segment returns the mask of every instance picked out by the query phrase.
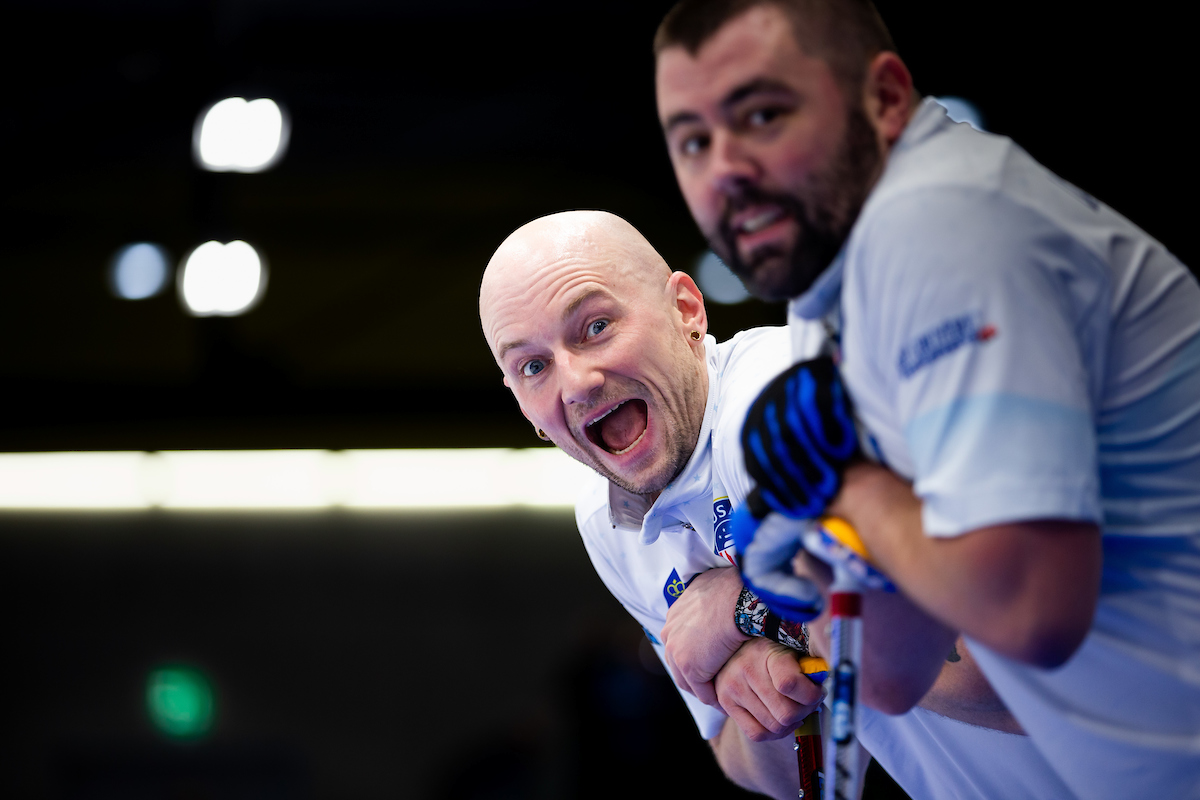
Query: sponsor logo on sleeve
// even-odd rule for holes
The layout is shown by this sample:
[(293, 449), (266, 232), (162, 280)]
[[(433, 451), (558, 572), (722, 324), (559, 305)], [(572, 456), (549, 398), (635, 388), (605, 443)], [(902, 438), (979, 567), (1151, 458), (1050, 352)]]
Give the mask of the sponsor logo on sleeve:
[(899, 374), (906, 379), (925, 367), (965, 345), (988, 342), (998, 334), (994, 325), (981, 323), (978, 314), (968, 314), (946, 320), (902, 347), (898, 360)]
[(664, 585), (663, 592), (668, 608), (682, 595), (688, 584), (682, 581), (676, 569), (672, 569), (671, 573)]

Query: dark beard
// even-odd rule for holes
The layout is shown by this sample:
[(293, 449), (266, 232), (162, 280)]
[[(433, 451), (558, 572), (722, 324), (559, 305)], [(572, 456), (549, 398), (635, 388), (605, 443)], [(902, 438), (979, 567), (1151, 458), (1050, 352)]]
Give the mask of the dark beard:
[[(786, 300), (803, 294), (829, 265), (843, 246), (873, 185), (882, 158), (874, 130), (861, 108), (853, 107), (847, 115), (846, 133), (830, 167), (824, 172), (814, 175), (803, 189), (803, 195), (768, 192), (752, 184), (742, 184), (728, 202), (715, 236), (710, 236), (710, 245), (753, 294), (765, 300), (776, 301)], [(730, 223), (734, 214), (749, 206), (762, 203), (777, 204), (797, 223), (798, 235), (791, 252), (774, 245), (759, 247), (744, 261), (737, 249), (736, 235)]]

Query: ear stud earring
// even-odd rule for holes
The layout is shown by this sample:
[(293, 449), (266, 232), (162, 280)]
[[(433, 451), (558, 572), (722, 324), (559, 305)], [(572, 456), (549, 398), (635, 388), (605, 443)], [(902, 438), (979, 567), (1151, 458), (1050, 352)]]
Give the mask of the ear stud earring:
[(702, 338), (702, 334), (697, 330), (693, 330), (690, 334), (691, 340), (698, 341)]

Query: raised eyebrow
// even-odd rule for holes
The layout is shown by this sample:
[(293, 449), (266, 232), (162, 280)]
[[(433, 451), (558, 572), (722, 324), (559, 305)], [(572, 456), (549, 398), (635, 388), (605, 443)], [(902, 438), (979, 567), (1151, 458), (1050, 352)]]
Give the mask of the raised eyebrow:
[(524, 340), (518, 340), (503, 344), (499, 349), (498, 356), (498, 360), (502, 362), (509, 351), (526, 346), (528, 342)]
[(681, 125), (703, 121), (700, 115), (691, 111), (681, 111), (669, 116), (663, 126), (664, 135), (669, 135), (673, 129)]
[[(596, 296), (609, 297), (609, 292), (599, 288), (594, 288), (579, 295), (567, 306), (562, 315), (564, 322), (568, 319), (586, 302)], [(498, 360), (503, 361), (508, 353), (512, 350), (524, 347), (529, 344), (527, 340), (516, 340), (502, 344), (498, 351)]]
[(596, 296), (609, 297), (609, 293), (603, 289), (598, 288), (594, 288), (580, 294), (569, 303), (562, 314), (562, 319), (564, 322), (574, 315), (582, 305)]
[(765, 78), (757, 78), (732, 89), (720, 103), (723, 109), (727, 110), (749, 97), (761, 93), (775, 93), (784, 92), (790, 94), (796, 93), (792, 87), (781, 81)]

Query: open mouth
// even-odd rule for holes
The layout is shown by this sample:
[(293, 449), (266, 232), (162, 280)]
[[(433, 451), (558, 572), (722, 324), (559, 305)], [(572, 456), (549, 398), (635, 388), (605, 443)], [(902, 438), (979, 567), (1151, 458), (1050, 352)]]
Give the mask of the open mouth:
[(735, 229), (741, 234), (754, 234), (783, 218), (786, 214), (785, 210), (777, 206), (773, 206), (762, 210), (740, 220)]
[(623, 455), (633, 449), (644, 437), (648, 424), (648, 407), (644, 400), (637, 399), (629, 399), (615, 406), (605, 414), (589, 422), (585, 429), (587, 437), (592, 443), (614, 455)]

